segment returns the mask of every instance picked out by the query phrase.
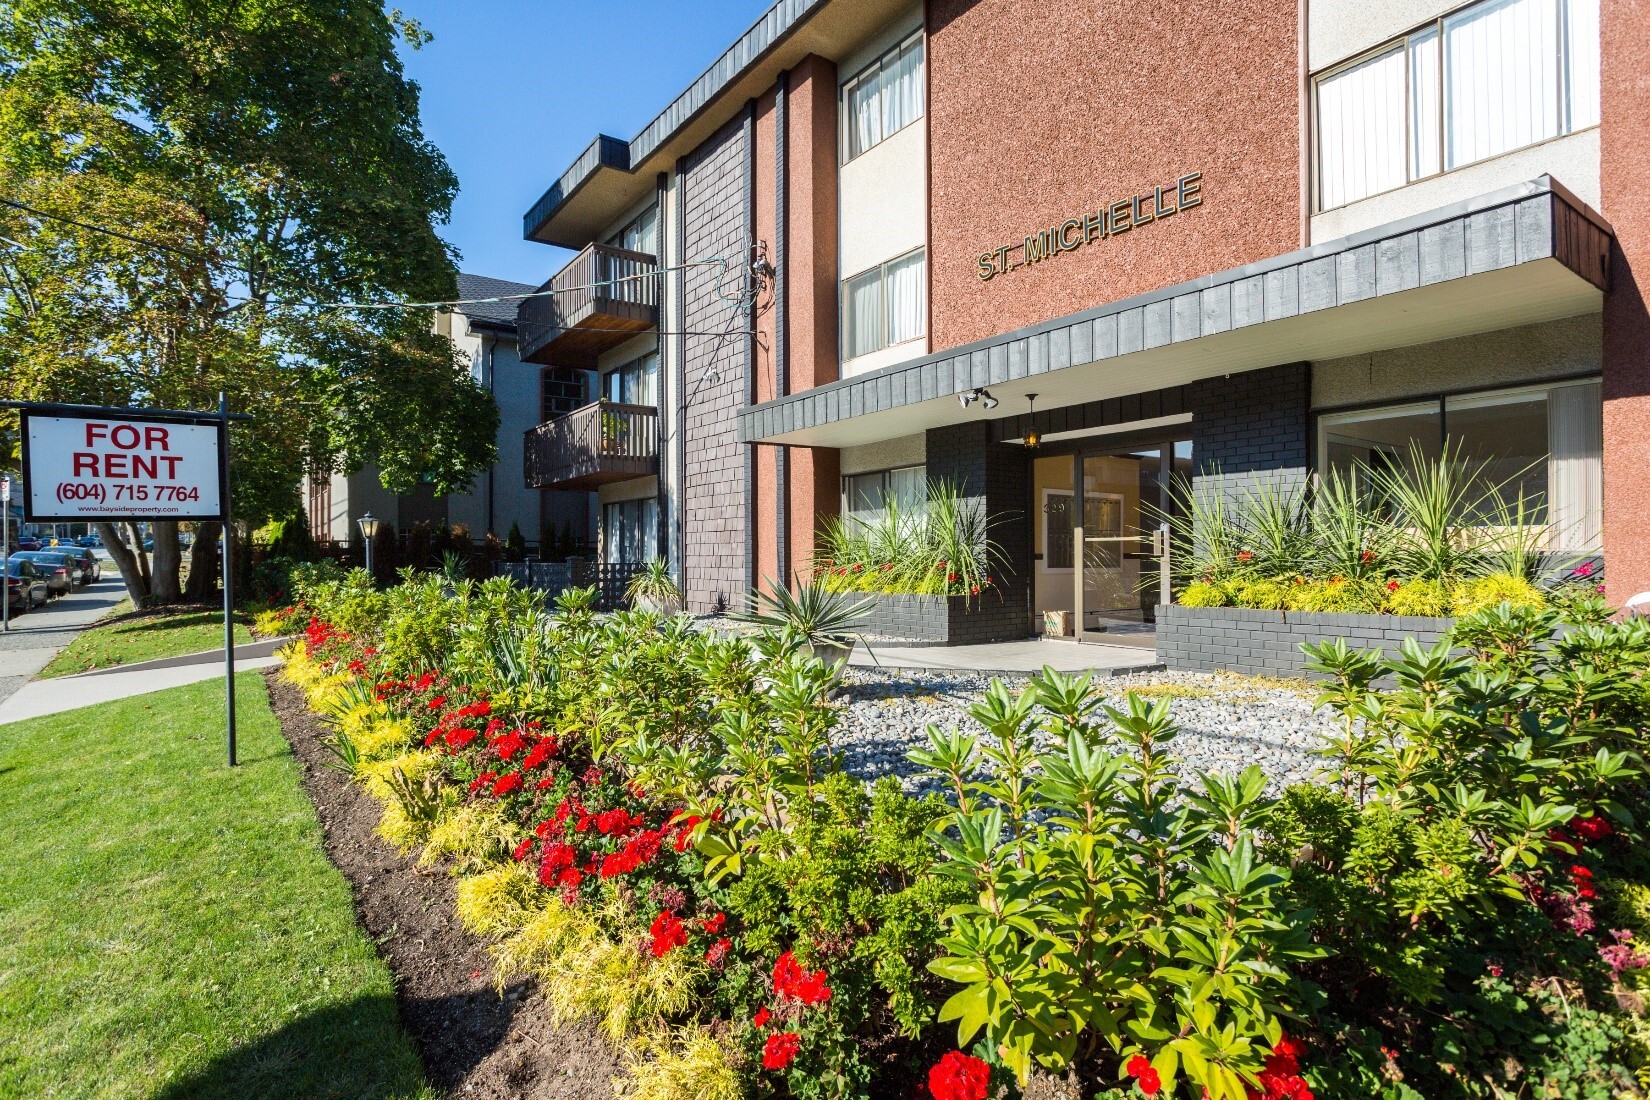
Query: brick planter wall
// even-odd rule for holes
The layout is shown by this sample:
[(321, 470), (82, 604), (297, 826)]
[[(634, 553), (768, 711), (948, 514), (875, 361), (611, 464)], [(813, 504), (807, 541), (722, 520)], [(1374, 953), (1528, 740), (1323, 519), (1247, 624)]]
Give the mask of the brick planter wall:
[(1404, 638), (1414, 638), (1424, 646), (1434, 645), (1454, 624), (1454, 619), (1366, 614), (1340, 614), (1224, 608), (1192, 608), (1179, 605), (1160, 605), (1157, 609), (1157, 656), (1171, 670), (1204, 671), (1225, 670), (1244, 674), (1289, 677), (1310, 676), (1300, 645), (1344, 639), (1350, 648), (1368, 650), (1379, 647), (1389, 655), (1396, 655)]
[(1018, 603), (989, 594), (971, 600), (963, 596), (917, 595), (874, 595), (859, 597), (872, 601), (871, 615), (855, 627), (858, 632), (872, 637), (873, 648), (877, 638), (938, 645), (962, 645), (1021, 640), (1031, 636), (1025, 611)]

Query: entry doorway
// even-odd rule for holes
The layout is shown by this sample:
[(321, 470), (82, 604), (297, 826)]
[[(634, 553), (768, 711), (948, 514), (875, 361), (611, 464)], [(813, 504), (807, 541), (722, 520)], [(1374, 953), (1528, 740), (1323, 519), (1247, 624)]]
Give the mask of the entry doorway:
[(1149, 632), (1159, 598), (1160, 524), (1173, 521), (1177, 509), (1172, 489), (1177, 477), (1191, 477), (1192, 441), (1171, 439), (1135, 445), (1119, 440), (1061, 455), (1039, 455), (1034, 464), (1034, 490), (1037, 496), (1035, 596), (1039, 620), (1047, 610), (1070, 612), (1072, 629), (1078, 640), (1119, 641), (1122, 634)]

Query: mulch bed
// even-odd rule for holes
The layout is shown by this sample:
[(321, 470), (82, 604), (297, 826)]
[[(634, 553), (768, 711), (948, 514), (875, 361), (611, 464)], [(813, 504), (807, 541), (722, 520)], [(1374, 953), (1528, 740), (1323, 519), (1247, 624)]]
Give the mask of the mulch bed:
[(317, 738), (325, 731), (297, 689), (271, 669), (265, 671), (272, 706), (302, 768), (302, 785), (315, 805), (324, 832), (326, 853), (352, 886), (358, 919), (392, 969), (401, 1022), (418, 1047), (430, 1082), (448, 1093), (464, 1097), (569, 1100), (611, 1096), (611, 1079), (620, 1072), (616, 1055), (590, 1022), (559, 1029), (551, 1024), (546, 1004), (529, 981), (510, 985), (501, 997), (492, 983), (493, 966), (483, 941), (464, 930), (454, 915), (454, 881), (442, 868), (424, 872), (373, 833), (381, 811), (371, 798), (326, 763), (333, 758)]

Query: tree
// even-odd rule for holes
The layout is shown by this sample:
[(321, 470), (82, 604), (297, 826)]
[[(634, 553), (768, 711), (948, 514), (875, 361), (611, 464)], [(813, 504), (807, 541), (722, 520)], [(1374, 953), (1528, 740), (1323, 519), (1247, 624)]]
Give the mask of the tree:
[[(435, 233), (448, 214), (457, 181), (418, 125), (418, 88), (404, 77), (395, 49), (429, 41), (419, 25), (368, 0), (285, 0), (278, 4), (221, 0), (15, 0), (0, 8), (0, 257), (0, 384), (10, 398), (211, 409), (220, 390), (255, 418), (233, 429), (232, 485), (237, 523), (249, 526), (297, 511), (297, 487), (305, 471), (353, 471), (374, 462), (386, 487), (402, 493), (427, 479), (439, 494), (460, 490), (493, 459), (498, 411), (447, 338), (434, 335), (428, 310), (339, 308), (335, 302), (438, 301), (456, 296), (454, 255)], [(121, 551), (112, 526), (99, 525), (134, 599), (166, 602), (183, 598), (176, 524), (156, 523), (153, 562)], [(189, 595), (205, 598), (216, 574), (217, 525), (197, 530)]]

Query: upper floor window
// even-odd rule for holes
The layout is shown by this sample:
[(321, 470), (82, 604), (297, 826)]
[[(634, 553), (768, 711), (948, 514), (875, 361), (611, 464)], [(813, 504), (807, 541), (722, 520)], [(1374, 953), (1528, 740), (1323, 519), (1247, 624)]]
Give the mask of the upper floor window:
[(658, 239), (657, 232), (658, 214), (657, 205), (650, 205), (622, 228), (607, 239), (608, 245), (657, 257)]
[(618, 403), (648, 406), (656, 406), (658, 401), (659, 356), (657, 352), (652, 352), (602, 375), (602, 396), (607, 400)]
[(843, 163), (849, 161), (921, 118), (924, 112), (923, 39), (919, 31), (884, 54), (843, 87)]
[(842, 359), (847, 360), (925, 335), (926, 316), (925, 250), (918, 249), (842, 281)]
[(1317, 208), (1330, 209), (1437, 174), (1598, 124), (1599, 118), (1599, 0), (1481, 0), (1316, 79)]

